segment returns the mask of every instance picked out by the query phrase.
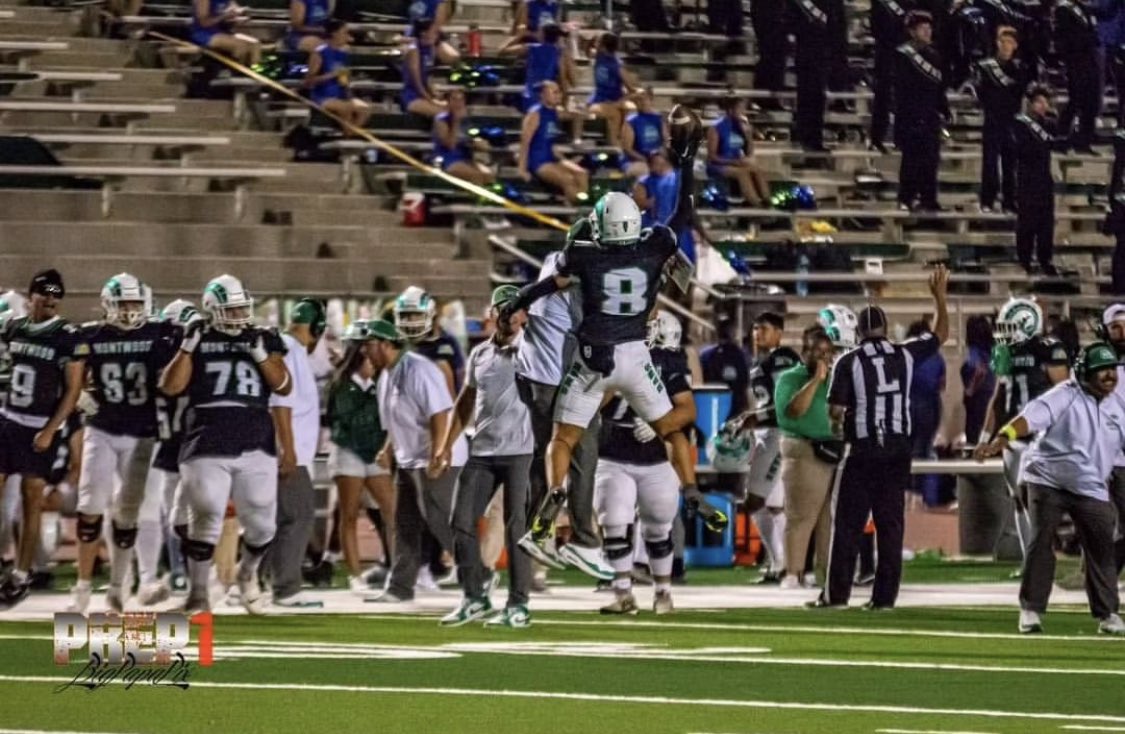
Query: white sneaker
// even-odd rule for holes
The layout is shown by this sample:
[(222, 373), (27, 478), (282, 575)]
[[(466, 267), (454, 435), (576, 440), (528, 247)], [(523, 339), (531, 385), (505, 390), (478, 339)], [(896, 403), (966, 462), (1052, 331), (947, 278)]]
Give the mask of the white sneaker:
[(601, 548), (589, 548), (569, 543), (558, 550), (561, 558), (593, 578), (601, 580), (613, 580), (615, 571), (608, 565)]
[(295, 594), (281, 598), (274, 598), (273, 605), (292, 609), (297, 608), (303, 609), (323, 608), (324, 604), (323, 601), (306, 596), (302, 591)]
[(434, 581), (439, 588), (451, 588), (459, 585), (456, 566), (451, 566), (448, 572)]
[[(1019, 632), (1022, 634), (1034, 634), (1042, 632), (1042, 625), (1040, 615), (1033, 611), (1021, 609), (1019, 617)], [(1119, 624), (1122, 620), (1118, 619)]]
[(415, 584), (415, 588), (419, 590), (430, 591), (435, 591), (440, 590), (436, 582), (428, 565), (423, 565), (418, 571)]
[(779, 588), (784, 589), (797, 589), (801, 588), (801, 584), (797, 577), (791, 574), (787, 574), (779, 581)]
[(809, 588), (813, 588), (817, 587), (817, 578), (815, 572), (809, 572), (804, 575), (802, 582), (805, 586)]
[(350, 592), (360, 595), (365, 595), (371, 591), (371, 587), (364, 579), (362, 576), (349, 576), (348, 581)]
[(663, 615), (672, 613), (674, 609), (671, 592), (658, 592), (654, 594), (653, 610), (656, 615)]
[(261, 589), (256, 574), (247, 579), (239, 578), (237, 584), (242, 605), (251, 615), (257, 616), (266, 614), (267, 600), (265, 595)]
[(89, 606), (92, 594), (92, 587), (88, 586), (84, 588), (74, 586), (71, 590), (70, 602), (68, 603), (67, 612), (74, 613), (84, 614)]
[(1125, 621), (1117, 614), (1111, 614), (1100, 621), (1098, 630), (1100, 634), (1121, 635), (1125, 635)]
[(551, 538), (541, 543), (536, 542), (529, 530), (518, 542), (519, 547), (533, 559), (546, 566), (558, 570), (565, 569), (567, 564), (557, 551), (555, 545), (555, 540)]
[(123, 601), (121, 588), (110, 586), (106, 592), (106, 603), (108, 608), (112, 611), (118, 613), (123, 613)]
[(152, 606), (167, 600), (170, 595), (170, 590), (164, 583), (157, 581), (146, 585), (139, 591), (139, 600), (143, 606)]

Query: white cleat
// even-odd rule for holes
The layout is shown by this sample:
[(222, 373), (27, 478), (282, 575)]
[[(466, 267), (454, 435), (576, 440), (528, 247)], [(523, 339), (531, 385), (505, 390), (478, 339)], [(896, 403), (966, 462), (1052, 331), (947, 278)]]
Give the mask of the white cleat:
[(75, 613), (84, 614), (88, 608), (92, 595), (92, 587), (80, 588), (76, 586), (72, 587), (70, 599), (66, 610), (71, 613)]
[(141, 589), (138, 598), (142, 605), (147, 606), (152, 606), (165, 601), (170, 597), (170, 590), (164, 583), (157, 581), (146, 585)]
[(1021, 609), (1019, 617), (1019, 632), (1022, 634), (1036, 634), (1042, 632), (1042, 622), (1039, 614), (1033, 611)]
[(1111, 614), (1101, 620), (1099, 624), (1098, 632), (1102, 634), (1117, 635), (1125, 635), (1125, 621), (1117, 614)]
[(653, 610), (656, 615), (664, 615), (672, 613), (674, 608), (671, 592), (655, 592), (653, 604)]
[(242, 604), (249, 614), (257, 616), (265, 615), (268, 604), (268, 599), (262, 590), (256, 574), (246, 579), (238, 578), (238, 587)]
[(123, 613), (124, 607), (121, 589), (117, 587), (109, 586), (106, 592), (106, 604), (110, 611), (118, 613)]
[(615, 576), (612, 568), (608, 566), (601, 548), (589, 548), (569, 543), (558, 550), (559, 556), (564, 560), (593, 578), (600, 580), (612, 580)]
[(364, 579), (361, 574), (360, 576), (349, 576), (348, 582), (350, 592), (358, 595), (363, 596), (371, 592), (371, 586)]
[(561, 570), (566, 568), (566, 562), (559, 557), (552, 546), (551, 552), (547, 550), (548, 543), (553, 546), (554, 540), (548, 540), (538, 544), (529, 530), (518, 542), (519, 547), (536, 561), (550, 568)]

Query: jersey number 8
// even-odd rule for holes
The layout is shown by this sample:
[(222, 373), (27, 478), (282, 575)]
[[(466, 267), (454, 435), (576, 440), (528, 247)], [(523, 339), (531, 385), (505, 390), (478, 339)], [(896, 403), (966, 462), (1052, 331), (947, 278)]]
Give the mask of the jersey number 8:
[(645, 295), (648, 285), (646, 273), (639, 268), (631, 267), (611, 270), (603, 275), (602, 288), (605, 294), (601, 310), (604, 314), (616, 316), (633, 316), (643, 313), (646, 305)]

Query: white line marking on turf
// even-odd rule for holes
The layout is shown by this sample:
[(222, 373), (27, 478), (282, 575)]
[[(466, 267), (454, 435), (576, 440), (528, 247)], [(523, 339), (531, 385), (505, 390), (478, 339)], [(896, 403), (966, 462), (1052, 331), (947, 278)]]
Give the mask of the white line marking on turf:
[(128, 734), (121, 732), (91, 732), (67, 731), (48, 729), (50, 730), (26, 729), (16, 729), (0, 728), (0, 734)]
[(989, 732), (954, 731), (942, 730), (918, 730), (908, 729), (886, 728), (876, 729), (877, 734), (994, 734)]
[(1084, 725), (1065, 725), (1060, 728), (1067, 730), (1095, 731), (1106, 732), (1125, 732), (1125, 727), (1086, 726)]
[[(654, 705), (819, 711), (965, 716), (989, 718), (1045, 720), (1125, 724), (1125, 716), (993, 710), (930, 708), (892, 705), (789, 702), (719, 699), (699, 699), (658, 696), (573, 693), (549, 691), (423, 687), (375, 686), (324, 684), (213, 682), (191, 681), (190, 686), (201, 688), (272, 691), (330, 692), (419, 695), (432, 695), (442, 697), (461, 697), (536, 699)], [(0, 682), (61, 684), (71, 682), (74, 678), (62, 676), (18, 676), (0, 675)], [(114, 680), (114, 684), (125, 684), (126, 680)]]

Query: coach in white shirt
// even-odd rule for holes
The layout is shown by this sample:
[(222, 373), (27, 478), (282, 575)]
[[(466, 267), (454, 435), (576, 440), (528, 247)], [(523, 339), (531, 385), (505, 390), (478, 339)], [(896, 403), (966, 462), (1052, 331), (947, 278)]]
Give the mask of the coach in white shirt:
[(369, 322), (370, 339), (365, 346), (365, 352), (375, 368), (380, 371), (377, 385), (381, 422), (389, 437), (376, 460), (389, 469), (392, 456), (397, 467), (395, 477), (397, 500), (395, 519), (396, 541), (394, 561), (385, 591), (367, 601), (390, 603), (412, 600), (421, 558), (422, 529), (427, 526), (444, 550), (452, 552), (451, 512), (454, 489), (461, 469), (467, 461), (468, 447), (463, 437), (453, 445), (450, 467), (442, 460), (441, 449), (453, 407), (453, 401), (442, 373), (432, 361), (416, 353), (405, 351), (397, 329), (388, 320)]
[(289, 331), (281, 336), (288, 350), (284, 361), (294, 383), (289, 395), (272, 394), (270, 404), (278, 439), (279, 471), (277, 514), (277, 529), (270, 552), (274, 604), (283, 607), (321, 607), (323, 602), (308, 599), (301, 592), (301, 567), (314, 526), (315, 516), (315, 500), (312, 479), (313, 465), (319, 441), (320, 423), (320, 406), (319, 391), (310, 355), (326, 329), (326, 309), (321, 301), (306, 298), (298, 302), (292, 311)]
[[(1125, 568), (1125, 452), (1118, 454), (1110, 486), (1110, 495), (1117, 512), (1117, 529), (1115, 547), (1116, 570), (1119, 577)], [(1125, 303), (1115, 303), (1106, 308), (1102, 317), (1102, 335), (1114, 348), (1119, 360), (1125, 358)], [(1117, 370), (1118, 374), (1117, 396), (1125, 402), (1125, 366), (1119, 365)]]
[(1046, 611), (1055, 572), (1054, 537), (1064, 513), (1069, 513), (1076, 526), (1086, 562), (1086, 588), (1091, 612), (1099, 621), (1100, 633), (1125, 635), (1125, 624), (1118, 615), (1119, 601), (1113, 542), (1117, 514), (1109, 498), (1108, 483), (1118, 455), (1125, 445), (1125, 403), (1115, 393), (1118, 379), (1116, 354), (1109, 344), (1099, 342), (1084, 348), (1075, 365), (1074, 376), (1028, 403), (1019, 415), (999, 431), (996, 439), (975, 451), (977, 459), (999, 455), (1009, 442), (1033, 433), (1038, 434), (1024, 456), (1023, 477), (1027, 484), (1032, 535), (1023, 566), (1020, 594), (1020, 633), (1042, 632), (1040, 616)]

